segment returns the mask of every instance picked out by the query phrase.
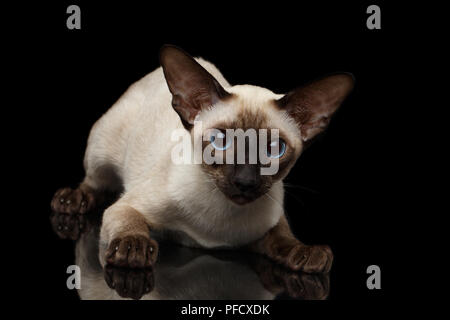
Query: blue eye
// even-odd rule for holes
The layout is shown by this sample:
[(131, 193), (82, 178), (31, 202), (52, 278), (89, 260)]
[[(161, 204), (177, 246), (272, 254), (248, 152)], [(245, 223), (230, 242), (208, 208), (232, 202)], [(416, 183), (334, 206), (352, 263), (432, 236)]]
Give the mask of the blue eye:
[[(272, 141), (269, 145), (267, 153), (268, 155), (268, 157), (275, 159), (279, 158), (283, 156), (286, 150), (286, 143), (281, 139), (277, 141)], [(276, 154), (271, 154), (271, 152), (272, 148), (276, 148), (278, 145), (278, 153)]]
[(220, 150), (222, 151), (228, 149), (231, 145), (232, 140), (230, 138), (227, 142), (226, 136), (223, 132), (219, 131), (216, 132), (216, 133), (211, 136), (210, 140), (212, 145), (216, 150)]

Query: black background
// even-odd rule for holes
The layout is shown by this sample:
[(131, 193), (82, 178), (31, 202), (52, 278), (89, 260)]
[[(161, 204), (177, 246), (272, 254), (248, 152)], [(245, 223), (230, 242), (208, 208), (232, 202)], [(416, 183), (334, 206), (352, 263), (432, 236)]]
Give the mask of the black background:
[[(287, 188), (286, 210), (296, 235), (306, 244), (330, 244), (336, 260), (332, 269), (330, 302), (359, 300), (377, 302), (390, 296), (394, 280), (394, 263), (392, 256), (393, 231), (396, 208), (398, 169), (394, 154), (399, 151), (392, 138), (397, 126), (395, 119), (403, 107), (394, 99), (404, 57), (400, 53), (403, 32), (396, 22), (395, 9), (378, 1), (382, 11), (382, 30), (366, 29), (366, 9), (372, 2), (353, 4), (318, 3), (314, 5), (278, 1), (274, 3), (195, 3), (156, 5), (124, 2), (119, 4), (62, 1), (58, 3), (37, 6), (32, 13), (36, 22), (26, 38), (16, 39), (17, 43), (25, 42), (28, 51), (23, 53), (34, 70), (28, 74), (32, 103), (27, 108), (28, 149), (29, 157), (24, 160), (33, 171), (33, 195), (30, 201), (33, 208), (27, 240), (40, 245), (29, 251), (28, 256), (38, 263), (36, 278), (45, 293), (34, 298), (38, 300), (77, 300), (77, 293), (66, 289), (66, 267), (73, 263), (73, 242), (60, 240), (52, 232), (48, 217), (52, 195), (60, 187), (77, 185), (83, 177), (82, 161), (87, 138), (92, 125), (119, 97), (128, 86), (159, 66), (158, 50), (165, 43), (176, 44), (194, 56), (200, 56), (214, 63), (231, 84), (254, 84), (282, 93), (330, 72), (344, 71), (353, 73), (356, 79), (355, 89), (333, 120), (326, 135), (303, 154), (286, 181), (296, 187)], [(372, 264), (380, 265), (382, 272), (382, 290), (368, 290), (366, 286), (366, 268)], [(81, 8), (81, 30), (67, 30), (66, 25), (66, 7), (77, 3)]]

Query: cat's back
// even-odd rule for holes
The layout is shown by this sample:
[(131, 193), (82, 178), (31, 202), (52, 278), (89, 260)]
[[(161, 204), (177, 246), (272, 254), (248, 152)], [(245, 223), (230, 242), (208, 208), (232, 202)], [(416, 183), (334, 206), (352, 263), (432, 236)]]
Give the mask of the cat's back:
[[(157, 68), (130, 86), (127, 90), (119, 99), (95, 125), (105, 122), (112, 122), (116, 126), (132, 129), (136, 122), (141, 122), (149, 117), (153, 124), (157, 124), (160, 121), (170, 121), (165, 123), (166, 128), (170, 123), (178, 127), (181, 123), (179, 117), (173, 109), (171, 105), (171, 95), (163, 74), (162, 66)], [(226, 88), (230, 86), (221, 73), (213, 64), (201, 58), (195, 58), (199, 63), (218, 80), (221, 85)]]
[[(125, 183), (141, 175), (143, 170), (148, 170), (150, 166), (167, 160), (167, 149), (170, 148), (172, 131), (179, 129), (184, 130), (178, 115), (171, 106), (172, 97), (164, 77), (163, 70), (159, 67), (130, 86), (127, 90), (118, 100), (94, 125), (89, 136), (84, 163), (87, 170), (91, 167), (98, 167), (105, 163), (112, 165)], [(195, 59), (225, 87), (230, 86), (218, 69), (211, 63), (201, 58)]]

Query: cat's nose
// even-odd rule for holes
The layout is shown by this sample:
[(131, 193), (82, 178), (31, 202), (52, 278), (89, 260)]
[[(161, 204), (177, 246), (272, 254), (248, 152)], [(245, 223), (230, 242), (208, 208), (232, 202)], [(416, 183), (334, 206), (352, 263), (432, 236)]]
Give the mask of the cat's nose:
[(250, 191), (257, 188), (259, 184), (259, 176), (258, 167), (253, 165), (240, 165), (242, 166), (237, 165), (235, 171), (232, 181), (235, 186), (239, 191), (244, 192)]
[(237, 179), (234, 181), (234, 185), (242, 192), (246, 192), (255, 189), (257, 185), (256, 182), (244, 179)]

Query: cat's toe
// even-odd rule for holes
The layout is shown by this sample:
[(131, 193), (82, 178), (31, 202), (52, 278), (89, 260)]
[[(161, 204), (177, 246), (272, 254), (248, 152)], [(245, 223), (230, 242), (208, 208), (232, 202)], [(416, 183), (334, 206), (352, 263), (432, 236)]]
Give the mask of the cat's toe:
[(331, 269), (332, 264), (333, 260), (333, 254), (329, 246), (323, 245), (312, 246), (310, 253), (310, 257), (303, 267), (303, 271), (309, 273), (328, 273)]
[(333, 255), (331, 250), (328, 246), (324, 245), (315, 245), (313, 246), (305, 246), (306, 248), (298, 250), (294, 254), (291, 258), (291, 263), (294, 270), (301, 270), (307, 273), (328, 273), (331, 268), (333, 260)]
[(105, 280), (108, 286), (116, 291), (122, 298), (131, 298), (137, 300), (142, 298), (142, 296), (152, 291), (154, 287), (154, 278), (153, 269), (151, 268), (134, 269), (118, 267), (110, 265), (105, 266), (104, 274)]
[(51, 202), (51, 208), (53, 212), (59, 213), (72, 214), (84, 214), (92, 209), (94, 205), (94, 198), (92, 193), (83, 191), (79, 188), (75, 189), (69, 188), (62, 188), (57, 191), (54, 196)]
[(133, 268), (143, 268), (152, 266), (156, 261), (158, 253), (158, 243), (154, 240), (144, 236), (125, 236), (112, 240), (106, 253), (106, 262), (110, 265)]
[(327, 246), (323, 245), (319, 245), (309, 246), (301, 244), (297, 244), (290, 249), (288, 255), (283, 259), (286, 266), (292, 270), (297, 271), (302, 271), (308, 273), (327, 273), (330, 271), (333, 259), (333, 255), (331, 249)]
[(302, 269), (308, 260), (309, 254), (311, 248), (312, 247), (301, 244), (297, 244), (291, 248), (287, 256), (285, 261), (285, 265), (291, 269), (291, 270), (298, 271)]
[(298, 299), (309, 300), (323, 300), (327, 298), (329, 294), (329, 274), (317, 274), (295, 273), (290, 273), (286, 273), (283, 279), (284, 285), (286, 292), (290, 297)]
[(77, 240), (80, 236), (86, 229), (85, 217), (82, 215), (73, 215), (62, 213), (52, 212), (50, 219), (51, 224), (54, 231), (61, 239)]
[(94, 205), (94, 197), (92, 193), (83, 191), (79, 188), (75, 189), (67, 188), (62, 188), (56, 192), (51, 202), (51, 206), (52, 212), (50, 218), (51, 223), (54, 231), (60, 238), (65, 239), (77, 240), (81, 234), (86, 228), (85, 214), (93, 209)]

